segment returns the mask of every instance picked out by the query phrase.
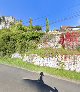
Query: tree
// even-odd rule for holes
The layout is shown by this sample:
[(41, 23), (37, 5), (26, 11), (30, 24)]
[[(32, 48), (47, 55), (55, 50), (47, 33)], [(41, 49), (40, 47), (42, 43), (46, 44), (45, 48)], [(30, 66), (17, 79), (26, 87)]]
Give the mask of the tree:
[(74, 49), (80, 45), (79, 43), (79, 39), (80, 35), (79, 32), (66, 32), (66, 34), (61, 34), (59, 43), (64, 47), (71, 49)]
[(0, 25), (2, 21), (1, 17), (0, 16)]
[(31, 27), (32, 25), (32, 23), (33, 21), (31, 17), (29, 21)]
[(47, 17), (46, 20), (46, 32), (49, 32), (50, 26), (49, 25), (49, 21)]
[(33, 27), (32, 22), (33, 22), (32, 18), (30, 18), (29, 23), (29, 28), (31, 32)]
[(5, 22), (5, 16), (2, 16), (2, 21)]
[(18, 20), (20, 21), (16, 21), (15, 26), (16, 30), (23, 30), (22, 20)]
[(80, 46), (78, 46), (77, 49), (80, 53)]
[(41, 31), (42, 29), (42, 27), (38, 25), (34, 26), (33, 25), (33, 30), (36, 31)]

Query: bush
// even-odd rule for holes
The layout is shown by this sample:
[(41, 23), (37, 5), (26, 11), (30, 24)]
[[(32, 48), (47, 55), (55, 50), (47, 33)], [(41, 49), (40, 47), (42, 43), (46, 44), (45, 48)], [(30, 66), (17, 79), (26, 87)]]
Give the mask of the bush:
[(77, 49), (80, 53), (80, 46), (78, 46)]
[(0, 36), (0, 54), (1, 56), (8, 55), (9, 55), (15, 52), (16, 51), (15, 46), (16, 48), (16, 40), (13, 34), (6, 32), (1, 35), (3, 36)]
[(42, 36), (43, 36), (43, 33), (41, 32), (33, 32), (35, 31), (31, 32), (17, 31), (14, 32), (9, 30), (10, 31), (6, 30), (2, 30), (0, 33), (0, 56), (5, 56), (6, 55), (10, 56), (12, 54), (16, 52), (22, 53), (26, 53), (24, 52), (28, 51), (32, 49), (36, 49), (37, 48), (37, 44)]

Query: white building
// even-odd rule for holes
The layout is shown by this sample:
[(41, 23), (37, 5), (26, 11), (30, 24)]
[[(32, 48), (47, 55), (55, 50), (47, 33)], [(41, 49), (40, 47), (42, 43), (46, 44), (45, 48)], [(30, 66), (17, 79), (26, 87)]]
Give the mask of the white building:
[(9, 28), (11, 24), (11, 23), (15, 23), (16, 21), (14, 17), (10, 16), (1, 16), (0, 19), (0, 29), (7, 28)]

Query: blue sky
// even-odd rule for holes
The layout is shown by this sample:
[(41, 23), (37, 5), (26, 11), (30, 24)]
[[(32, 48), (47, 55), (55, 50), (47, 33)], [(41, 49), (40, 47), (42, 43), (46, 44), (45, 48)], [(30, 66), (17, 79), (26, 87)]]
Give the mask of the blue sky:
[[(48, 18), (50, 23), (51, 23), (50, 28), (51, 30), (56, 29), (63, 25), (75, 26), (80, 25), (80, 0), (0, 0), (0, 16), (13, 16), (17, 19), (19, 19), (23, 20), (23, 21), (25, 25), (29, 25), (28, 20), (29, 22), (29, 18), (32, 18), (33, 20), (33, 25), (39, 25), (44, 26), (43, 30), (44, 28), (45, 30), (45, 20), (46, 16)], [(64, 21), (64, 18), (68, 18), (68, 19)], [(54, 22), (56, 23), (53, 23)]]

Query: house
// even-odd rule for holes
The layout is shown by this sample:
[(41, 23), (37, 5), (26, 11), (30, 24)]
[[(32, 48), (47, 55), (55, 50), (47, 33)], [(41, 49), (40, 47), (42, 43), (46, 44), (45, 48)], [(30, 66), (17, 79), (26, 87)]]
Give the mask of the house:
[(61, 26), (60, 29), (62, 31), (75, 31), (80, 30), (80, 27), (76, 27), (66, 26)]
[(9, 28), (11, 25), (11, 23), (15, 23), (16, 21), (16, 19), (14, 17), (10, 16), (1, 16), (0, 19), (0, 30), (4, 28)]

